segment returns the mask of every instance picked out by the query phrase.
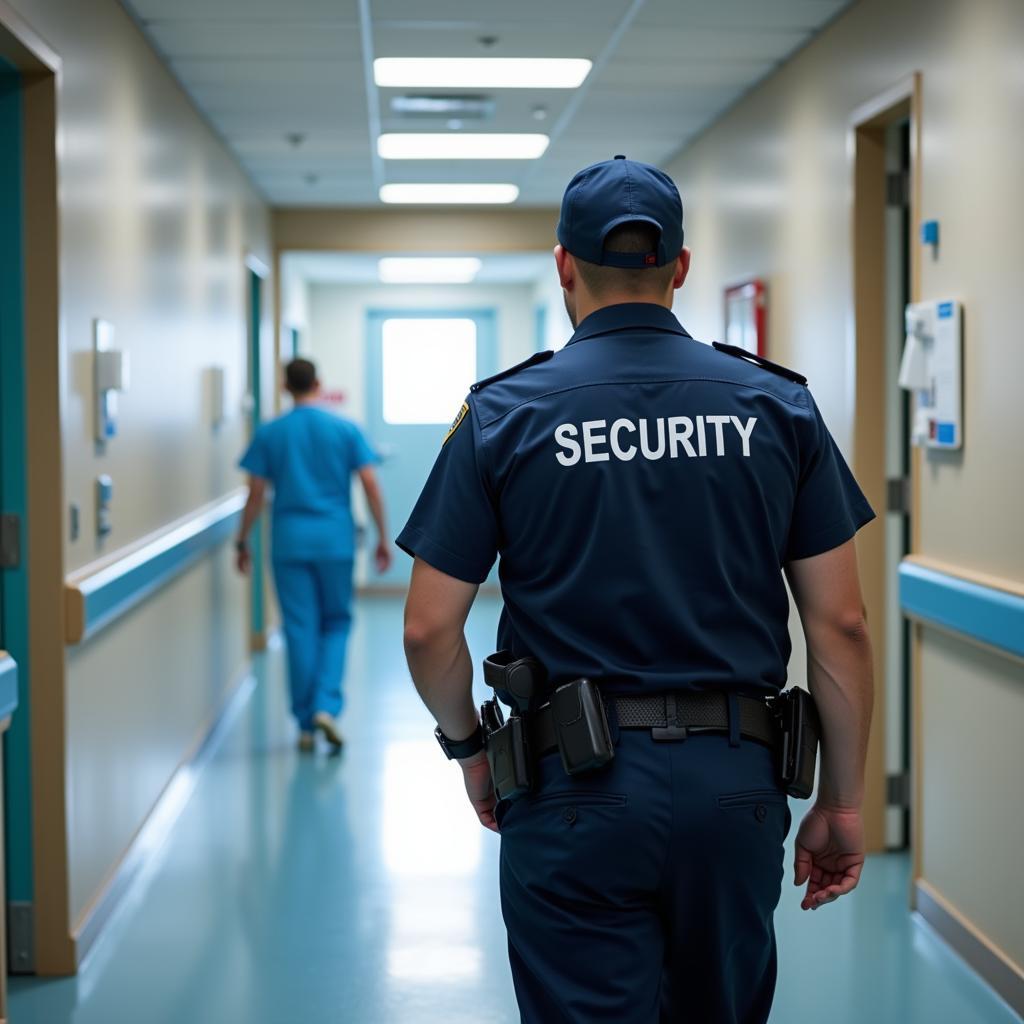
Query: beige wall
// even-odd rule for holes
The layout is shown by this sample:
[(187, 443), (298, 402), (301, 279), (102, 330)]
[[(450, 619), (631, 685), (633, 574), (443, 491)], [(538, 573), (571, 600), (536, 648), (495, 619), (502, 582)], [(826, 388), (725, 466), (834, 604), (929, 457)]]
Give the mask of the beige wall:
[[(769, 286), (769, 355), (804, 372), (840, 444), (849, 452), (853, 436), (851, 203), (852, 179), (847, 127), (853, 111), (914, 71), (922, 72), (921, 216), (941, 221), (941, 253), (921, 260), (921, 298), (959, 298), (966, 304), (964, 453), (922, 458), (919, 524), (920, 552), (960, 567), (1024, 582), (1024, 549), (1020, 527), (1024, 490), (1019, 438), (1024, 430), (1019, 384), (1024, 374), (1017, 295), (1024, 265), (1018, 240), (1024, 230), (1020, 185), (1024, 162), (1024, 6), (1017, 0), (862, 0), (690, 146), (669, 168), (681, 186), (695, 261), (679, 313), (694, 333), (722, 337), (722, 286), (750, 276), (764, 276)], [(1024, 729), (1024, 685), (1020, 665), (925, 629), (922, 634), (923, 762), (922, 823), (924, 876), (948, 902), (1022, 966), (1024, 947), (1018, 900), (1004, 898), (1018, 886), (1012, 859), (996, 849), (1008, 840), (1007, 808), (1020, 798), (996, 784), (996, 772), (1019, 780), (1022, 766), (1012, 741), (989, 744), (981, 723), (990, 722), (1011, 736)]]
[[(241, 408), (246, 385), (246, 253), (272, 264), (270, 217), (266, 206), (115, 0), (11, 0), (11, 6), (62, 60), (58, 92), (61, 401), (65, 522), (68, 502), (80, 508), (81, 536), (74, 542), (65, 534), (65, 572), (108, 556), (236, 488), (242, 481), (234, 466), (247, 432)], [(63, 694), (69, 890), (67, 925), (71, 929), (100, 890), (177, 766), (209, 723), (245, 660), (244, 590), (224, 554), (192, 571), (68, 656)], [(102, 453), (93, 443), (92, 322), (98, 316), (111, 321), (131, 362), (131, 389), (122, 397), (119, 434)], [(101, 545), (95, 535), (95, 476), (109, 472), (114, 482), (113, 531)], [(206, 369), (222, 365), (228, 379), (228, 419), (216, 432), (210, 424)], [(59, 866), (64, 851), (37, 850), (37, 890)], [(61, 966), (44, 953), (39, 959), (45, 970)]]

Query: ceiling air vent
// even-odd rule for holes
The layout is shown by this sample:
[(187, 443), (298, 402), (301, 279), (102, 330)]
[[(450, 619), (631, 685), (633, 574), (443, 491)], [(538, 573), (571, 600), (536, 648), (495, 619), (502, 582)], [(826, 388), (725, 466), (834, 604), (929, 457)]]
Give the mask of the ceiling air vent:
[(462, 121), (484, 121), (493, 118), (496, 106), (494, 99), (484, 96), (470, 96), (402, 95), (390, 98), (390, 109), (392, 114), (404, 118), (427, 119), (456, 119)]

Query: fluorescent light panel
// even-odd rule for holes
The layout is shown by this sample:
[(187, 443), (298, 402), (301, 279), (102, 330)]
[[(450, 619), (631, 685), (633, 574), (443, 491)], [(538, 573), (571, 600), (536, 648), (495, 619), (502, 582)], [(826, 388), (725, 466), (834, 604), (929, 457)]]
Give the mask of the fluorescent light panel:
[(391, 284), (421, 284), (425, 283), (438, 284), (461, 284), (471, 282), (480, 271), (482, 264), (480, 259), (472, 257), (388, 257), (378, 260), (378, 272), (381, 282)]
[(387, 133), (379, 136), (377, 141), (378, 153), (382, 159), (401, 160), (471, 159), (477, 160), (536, 159), (548, 148), (549, 136), (538, 134), (467, 133)]
[(386, 184), (380, 189), (379, 196), (382, 202), (392, 204), (444, 204), (448, 205), (481, 204), (497, 205), (513, 203), (518, 198), (519, 188), (512, 184), (443, 184), (425, 183), (421, 184)]
[(379, 87), (452, 88), (505, 88), (570, 89), (579, 87), (590, 71), (593, 62), (583, 59), (538, 58), (379, 58), (374, 61), (375, 82)]

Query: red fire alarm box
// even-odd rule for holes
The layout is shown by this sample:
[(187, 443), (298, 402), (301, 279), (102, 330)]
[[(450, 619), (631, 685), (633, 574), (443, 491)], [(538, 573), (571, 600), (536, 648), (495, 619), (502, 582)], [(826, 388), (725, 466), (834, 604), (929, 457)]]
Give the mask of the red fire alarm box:
[(727, 288), (724, 292), (725, 308), (725, 343), (745, 349), (759, 356), (766, 356), (766, 307), (764, 282), (760, 279), (753, 279)]

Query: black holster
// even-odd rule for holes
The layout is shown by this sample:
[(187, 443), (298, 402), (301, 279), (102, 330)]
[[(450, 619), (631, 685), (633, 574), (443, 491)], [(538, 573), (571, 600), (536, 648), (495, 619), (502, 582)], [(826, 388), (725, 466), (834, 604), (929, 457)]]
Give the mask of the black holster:
[(777, 751), (780, 778), (789, 796), (806, 800), (813, 793), (818, 748), (821, 734), (820, 721), (814, 701), (808, 692), (798, 687), (792, 686), (771, 700), (770, 705), (780, 729)]
[(481, 715), (486, 753), (496, 794), (500, 800), (511, 799), (524, 794), (532, 788), (532, 767), (525, 723), (521, 715), (514, 714), (505, 722), (499, 702), (492, 698), (481, 707)]

